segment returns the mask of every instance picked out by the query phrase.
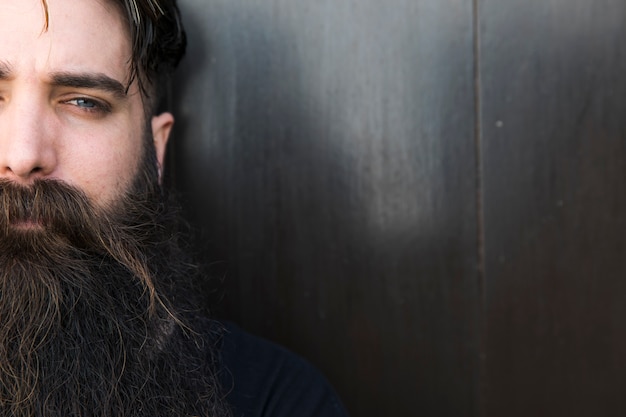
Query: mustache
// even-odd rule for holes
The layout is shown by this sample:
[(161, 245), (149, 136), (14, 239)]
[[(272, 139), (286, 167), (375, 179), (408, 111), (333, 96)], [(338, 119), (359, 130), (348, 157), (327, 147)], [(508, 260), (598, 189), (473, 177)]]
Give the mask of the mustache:
[[(144, 255), (146, 247), (155, 243), (149, 239), (155, 237), (154, 228), (158, 226), (156, 222), (151, 221), (151, 217), (156, 215), (154, 206), (148, 196), (135, 193), (131, 190), (128, 195), (122, 196), (115, 207), (97, 207), (82, 190), (59, 180), (49, 179), (39, 179), (26, 186), (5, 180), (0, 180), (0, 259), (10, 258), (37, 261), (43, 255), (50, 255), (49, 251), (58, 247), (69, 248), (73, 251), (110, 258), (126, 268), (143, 286), (149, 295), (151, 311), (155, 311), (157, 304), (164, 302), (157, 295), (152, 272)], [(66, 242), (62, 245), (47, 245), (42, 242)]]
[(101, 231), (97, 224), (105, 215), (94, 207), (86, 194), (77, 188), (57, 180), (40, 179), (27, 186), (22, 185), (6, 180), (0, 180), (0, 232), (7, 236), (11, 235), (19, 225), (29, 224), (41, 226), (50, 233), (61, 235), (76, 243), (82, 239), (92, 241), (99, 238), (95, 236)]

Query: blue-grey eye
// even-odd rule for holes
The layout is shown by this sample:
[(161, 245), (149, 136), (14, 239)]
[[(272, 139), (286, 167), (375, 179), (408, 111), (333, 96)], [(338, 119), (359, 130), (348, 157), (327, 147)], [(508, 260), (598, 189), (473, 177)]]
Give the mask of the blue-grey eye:
[(70, 100), (76, 103), (74, 104), (76, 105), (85, 108), (94, 108), (99, 107), (98, 103), (92, 100), (84, 98), (76, 98), (78, 99)]

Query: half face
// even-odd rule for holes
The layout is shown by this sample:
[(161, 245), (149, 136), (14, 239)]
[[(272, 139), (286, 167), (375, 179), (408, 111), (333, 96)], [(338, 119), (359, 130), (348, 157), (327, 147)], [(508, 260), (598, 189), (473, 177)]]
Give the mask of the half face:
[[(145, 117), (141, 95), (134, 81), (127, 90), (131, 49), (127, 25), (118, 9), (110, 1), (94, 0), (48, 0), (49, 28), (45, 30), (45, 14), (41, 0), (0, 0), (0, 122), (0, 178), (27, 185), (38, 178), (58, 179), (83, 190), (91, 200), (101, 207), (106, 207), (129, 187), (138, 168), (144, 147)], [(166, 113), (152, 118), (151, 123), (158, 161), (162, 163), (166, 141), (174, 119)]]

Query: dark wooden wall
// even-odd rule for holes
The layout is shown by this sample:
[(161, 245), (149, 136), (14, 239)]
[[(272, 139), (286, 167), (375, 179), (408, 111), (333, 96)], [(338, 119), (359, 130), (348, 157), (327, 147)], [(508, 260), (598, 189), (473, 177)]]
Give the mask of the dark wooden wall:
[(623, 415), (626, 409), (626, 237), (626, 48), (626, 2), (615, 0), (498, 1), (494, 0), (180, 0), (190, 37), (188, 54), (171, 91), (177, 120), (169, 163), (214, 274), (223, 278), (223, 296), (210, 298), (216, 313), (304, 355), (327, 375), (354, 416), (500, 416)]
[(483, 366), (483, 392), (484, 416), (564, 415), (625, 415), (626, 407), (626, 157), (626, 3), (616, 0), (535, 2), (486, 0), (480, 2), (480, 54), (481, 152), (485, 258)]

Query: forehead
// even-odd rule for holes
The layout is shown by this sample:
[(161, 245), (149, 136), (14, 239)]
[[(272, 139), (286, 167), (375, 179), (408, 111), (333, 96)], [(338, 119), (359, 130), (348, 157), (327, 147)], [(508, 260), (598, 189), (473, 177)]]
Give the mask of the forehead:
[(127, 81), (131, 54), (130, 39), (127, 26), (118, 7), (109, 0), (47, 0), (48, 26), (46, 30), (46, 12), (42, 0), (0, 0), (0, 60), (19, 75), (42, 75), (46, 73), (62, 71), (101, 72), (122, 82)]

